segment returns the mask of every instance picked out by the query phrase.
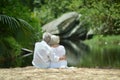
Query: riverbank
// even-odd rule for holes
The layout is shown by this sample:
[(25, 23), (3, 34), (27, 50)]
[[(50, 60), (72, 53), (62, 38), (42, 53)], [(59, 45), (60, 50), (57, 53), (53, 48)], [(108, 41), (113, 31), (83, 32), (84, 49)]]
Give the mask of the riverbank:
[(61, 69), (41, 69), (35, 68), (31, 66), (27, 67), (21, 68), (12, 68), (4, 69), (0, 69), (0, 80), (120, 80), (120, 69), (102, 69), (86, 68), (77, 68)]

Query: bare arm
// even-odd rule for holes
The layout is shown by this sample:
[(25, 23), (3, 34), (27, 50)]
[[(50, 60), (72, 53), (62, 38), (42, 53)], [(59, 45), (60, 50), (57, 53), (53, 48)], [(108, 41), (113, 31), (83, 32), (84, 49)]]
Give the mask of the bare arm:
[(59, 61), (63, 60), (66, 60), (66, 56), (65, 55), (61, 57), (60, 56)]

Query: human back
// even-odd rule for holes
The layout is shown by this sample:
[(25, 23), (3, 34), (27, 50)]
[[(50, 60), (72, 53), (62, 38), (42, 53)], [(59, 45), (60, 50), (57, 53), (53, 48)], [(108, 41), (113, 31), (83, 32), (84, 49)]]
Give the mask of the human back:
[(35, 46), (33, 59), (32, 63), (34, 66), (40, 68), (38, 67), (43, 68), (49, 68), (50, 63), (48, 58), (49, 50), (50, 52), (50, 47), (43, 41), (35, 43)]
[[(66, 54), (66, 52), (64, 46), (60, 45), (57, 47), (52, 47), (53, 52), (57, 53), (54, 55), (61, 57), (61, 56), (65, 56)], [(51, 62), (50, 67), (51, 68), (67, 68), (67, 60), (60, 60), (62, 61), (55, 62)]]
[(54, 55), (61, 56), (66, 55), (66, 53), (65, 49), (63, 45), (59, 45), (55, 47), (51, 47), (52, 49), (56, 54)]
[[(60, 56), (65, 56), (66, 55), (66, 51), (64, 46), (59, 44), (60, 40), (58, 36), (54, 35), (52, 35), (51, 38), (51, 40), (49, 44), (51, 47), (51, 48), (55, 54), (57, 56), (62, 57)], [(51, 62), (50, 67), (51, 68), (66, 68), (67, 66), (67, 60), (60, 60), (62, 61), (55, 62)]]

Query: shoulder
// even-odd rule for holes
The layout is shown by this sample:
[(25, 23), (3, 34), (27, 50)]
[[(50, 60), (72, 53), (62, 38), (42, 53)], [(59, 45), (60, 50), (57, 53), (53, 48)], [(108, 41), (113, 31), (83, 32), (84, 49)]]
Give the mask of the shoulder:
[(40, 42), (36, 42), (35, 45), (41, 44), (40, 43)]
[(39, 42), (37, 42), (36, 41), (35, 46), (44, 47), (48, 45), (43, 41)]
[(35, 45), (40, 45), (42, 43), (40, 42), (36, 42)]

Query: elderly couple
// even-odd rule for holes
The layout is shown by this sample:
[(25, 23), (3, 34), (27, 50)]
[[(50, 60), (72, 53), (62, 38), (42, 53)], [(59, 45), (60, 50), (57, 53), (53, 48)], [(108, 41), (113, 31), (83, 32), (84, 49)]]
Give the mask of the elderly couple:
[(33, 65), (34, 66), (38, 68), (67, 68), (67, 62), (65, 54), (66, 53), (65, 50), (64, 46), (60, 45), (59, 44), (60, 40), (58, 36), (50, 34), (50, 33), (45, 32), (43, 35), (43, 40), (40, 42), (36, 42), (35, 45), (33, 59), (32, 63)]

